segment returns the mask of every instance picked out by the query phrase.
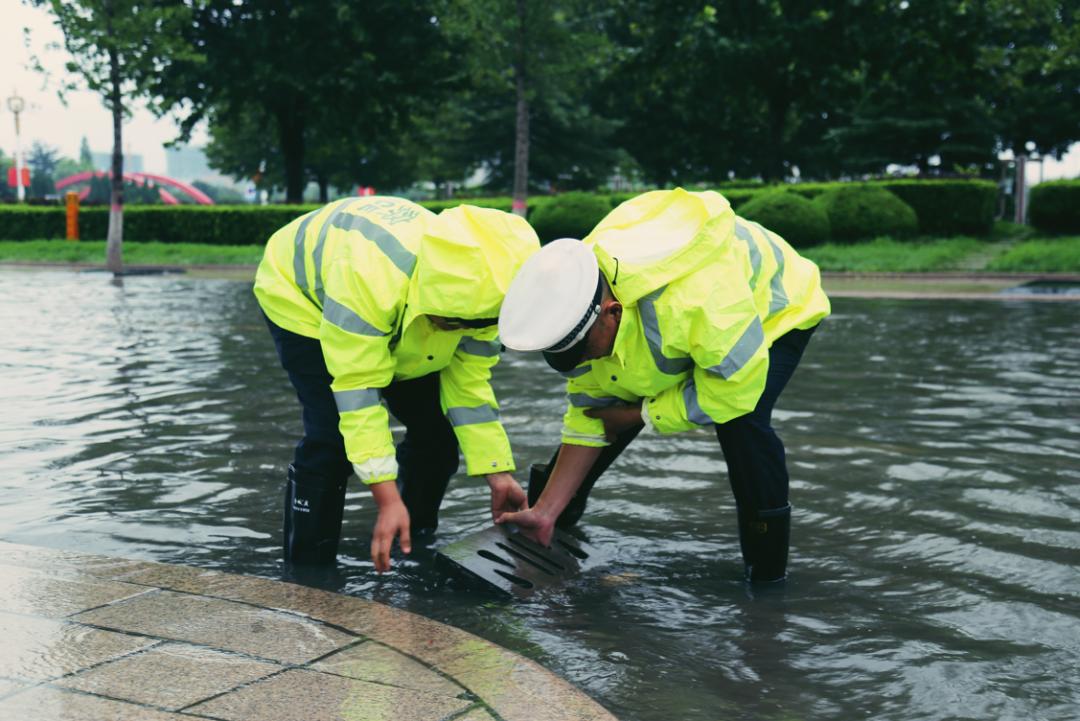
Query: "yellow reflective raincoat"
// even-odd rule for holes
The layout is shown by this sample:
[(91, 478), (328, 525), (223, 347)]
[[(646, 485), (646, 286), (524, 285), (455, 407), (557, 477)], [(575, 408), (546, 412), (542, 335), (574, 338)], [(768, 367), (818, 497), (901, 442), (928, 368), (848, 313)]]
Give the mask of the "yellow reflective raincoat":
[(753, 410), (765, 386), (770, 344), (789, 330), (811, 328), (831, 312), (816, 265), (802, 257), (783, 239), (759, 225), (736, 216), (726, 199), (714, 192), (689, 192), (680, 189), (646, 193), (616, 207), (583, 241), (594, 249), (601, 269), (623, 311), (612, 354), (583, 364), (567, 373), (569, 404), (564, 419), (562, 442), (575, 445), (606, 446), (603, 421), (585, 416), (586, 409), (641, 402), (643, 418), (658, 432), (670, 433), (728, 421)]
[(397, 469), (388, 415), (378, 391), (396, 380), (407, 380), (439, 372), (441, 407), (455, 430), (470, 476), (515, 470), (507, 435), (498, 420), (498, 405), (488, 379), (500, 353), (496, 326), (455, 331), (439, 330), (427, 316), (473, 319), (496, 318), (509, 282), (525, 259), (539, 248), (538, 236), (522, 218), (495, 210), (461, 206), (435, 214), (407, 200), (390, 197), (342, 199), (294, 220), (271, 237), (257, 272), (254, 291), (264, 312), (273, 323), (296, 334), (320, 340), (330, 374), (347, 455), (360, 479), (368, 484), (396, 479)]

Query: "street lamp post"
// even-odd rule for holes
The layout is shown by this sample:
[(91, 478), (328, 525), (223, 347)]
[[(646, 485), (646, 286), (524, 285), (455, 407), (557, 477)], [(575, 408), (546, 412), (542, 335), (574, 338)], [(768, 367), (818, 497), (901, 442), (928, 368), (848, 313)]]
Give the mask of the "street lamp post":
[(25, 108), (25, 100), (16, 93), (18, 92), (13, 92), (13, 95), (7, 98), (6, 103), (9, 110), (14, 114), (15, 120), (15, 136), (16, 140), (15, 153), (16, 185), (18, 202), (24, 202), (25, 198), (25, 189), (22, 182), (22, 158), (20, 132), (20, 114)]

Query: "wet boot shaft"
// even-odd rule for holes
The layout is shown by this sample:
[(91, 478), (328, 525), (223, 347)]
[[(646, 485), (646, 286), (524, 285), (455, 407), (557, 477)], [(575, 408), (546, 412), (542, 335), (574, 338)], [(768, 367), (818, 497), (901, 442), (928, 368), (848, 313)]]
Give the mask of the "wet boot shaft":
[(342, 524), (346, 486), (345, 480), (335, 483), (299, 472), (290, 464), (284, 495), (284, 519), (283, 552), (285, 561), (299, 564), (318, 565), (334, 564), (336, 559)]

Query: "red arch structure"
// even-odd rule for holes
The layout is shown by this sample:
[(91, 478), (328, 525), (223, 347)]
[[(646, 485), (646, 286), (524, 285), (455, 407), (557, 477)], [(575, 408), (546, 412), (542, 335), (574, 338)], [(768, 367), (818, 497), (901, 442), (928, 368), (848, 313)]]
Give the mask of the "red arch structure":
[[(124, 173), (123, 177), (127, 181), (142, 185), (153, 181), (158, 187), (159, 196), (165, 204), (174, 205), (179, 204), (179, 199), (163, 186), (167, 186), (183, 193), (194, 200), (197, 204), (206, 205), (214, 205), (213, 200), (207, 195), (191, 185), (165, 176), (155, 174), (139, 172)], [(95, 171), (86, 171), (74, 174), (56, 182), (58, 192), (69, 186), (88, 181), (94, 177), (111, 177), (111, 172)], [(81, 199), (85, 199), (89, 192), (89, 187), (79, 193)]]

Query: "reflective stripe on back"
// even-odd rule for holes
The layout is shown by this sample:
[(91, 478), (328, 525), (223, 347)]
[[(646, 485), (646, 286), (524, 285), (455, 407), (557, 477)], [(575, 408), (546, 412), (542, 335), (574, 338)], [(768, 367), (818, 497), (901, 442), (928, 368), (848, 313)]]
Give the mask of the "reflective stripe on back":
[(330, 297), (326, 297), (323, 306), (323, 318), (342, 330), (352, 333), (369, 336), (385, 336), (390, 334), (373, 326), (352, 310)]
[(693, 363), (692, 359), (688, 357), (681, 357), (671, 358), (663, 355), (662, 350), (663, 341), (654, 305), (655, 301), (660, 297), (667, 287), (667, 285), (642, 297), (638, 302), (638, 306), (646, 341), (658, 369), (665, 374), (675, 375), (685, 371), (692, 367)]
[(334, 391), (333, 394), (339, 413), (344, 413), (378, 405), (380, 402), (380, 397), (377, 389), (356, 389), (358, 390), (338, 391)]
[(381, 226), (374, 223), (366, 217), (357, 215), (345, 215), (332, 220), (334, 227), (346, 230), (358, 230), (378, 247), (403, 274), (411, 276), (416, 263), (416, 256), (401, 243), (398, 238)]
[(452, 426), (456, 427), (491, 422), (498, 420), (498, 414), (497, 410), (487, 405), (472, 407), (454, 407), (448, 408), (446, 414)]
[(324, 303), (324, 295), (322, 277), (322, 258), (326, 237), (331, 227), (337, 227), (336, 222), (346, 208), (354, 204), (357, 199), (350, 199), (340, 203), (329, 216), (320, 229), (313, 251), (313, 263), (315, 279), (314, 288), (314, 293), (320, 304)]
[(747, 364), (765, 341), (763, 327), (758, 317), (754, 317), (750, 324), (729, 351), (727, 355), (720, 364), (708, 368), (707, 371), (720, 375), (725, 379), (729, 379)]
[(355, 215), (345, 212), (366, 199), (356, 198), (341, 202), (322, 225), (313, 250), (314, 282), (314, 294), (320, 304), (324, 302), (324, 293), (322, 277), (322, 260), (327, 235), (332, 227), (346, 231), (357, 230), (378, 247), (398, 269), (410, 277), (416, 264), (416, 256), (410, 251), (390, 232), (363, 216)]

